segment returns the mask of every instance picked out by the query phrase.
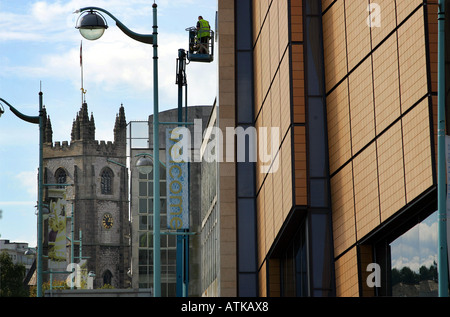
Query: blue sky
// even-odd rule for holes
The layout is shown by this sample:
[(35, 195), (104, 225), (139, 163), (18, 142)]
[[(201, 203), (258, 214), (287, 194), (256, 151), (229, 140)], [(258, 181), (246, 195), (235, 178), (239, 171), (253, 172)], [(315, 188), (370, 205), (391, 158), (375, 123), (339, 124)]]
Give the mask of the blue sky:
[[(72, 122), (81, 106), (81, 89), (80, 46), (82, 38), (75, 26), (78, 15), (71, 12), (82, 7), (95, 6), (105, 8), (133, 31), (148, 34), (152, 32), (152, 0), (47, 0), (43, 1), (29, 0), (0, 0), (0, 96), (24, 114), (38, 116), (38, 95), (41, 85), (44, 96), (44, 104), (51, 119), (53, 130), (53, 141), (70, 141)], [(153, 113), (153, 47), (130, 39), (117, 28), (113, 20), (106, 16), (109, 27), (102, 38), (97, 41), (83, 40), (84, 86), (89, 111), (94, 113), (97, 140), (112, 141), (115, 116), (123, 102), (127, 121), (144, 120)], [(38, 150), (38, 126), (19, 120), (5, 107), (5, 113), (0, 119), (0, 232), (1, 239), (8, 239), (14, 242), (27, 242), (32, 246), (36, 246), (36, 217)], [(177, 107), (177, 87), (175, 83), (176, 60), (179, 48), (188, 49), (188, 34), (185, 29), (196, 24), (198, 15), (202, 15), (214, 27), (217, 1), (209, 0), (201, 2), (190, 0), (158, 0), (158, 7), (159, 102), (161, 111)], [(188, 105), (202, 105), (213, 104), (217, 89), (217, 67), (215, 62), (210, 64), (190, 63), (187, 67), (188, 95)]]

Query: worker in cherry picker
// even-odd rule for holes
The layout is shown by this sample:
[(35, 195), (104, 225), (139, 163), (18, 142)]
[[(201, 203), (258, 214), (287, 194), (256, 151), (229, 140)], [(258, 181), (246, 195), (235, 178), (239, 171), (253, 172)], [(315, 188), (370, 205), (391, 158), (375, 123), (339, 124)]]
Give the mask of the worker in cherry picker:
[(199, 15), (197, 25), (197, 37), (200, 43), (199, 52), (201, 54), (208, 54), (208, 43), (210, 35), (210, 26), (208, 21), (203, 19), (203, 17)]

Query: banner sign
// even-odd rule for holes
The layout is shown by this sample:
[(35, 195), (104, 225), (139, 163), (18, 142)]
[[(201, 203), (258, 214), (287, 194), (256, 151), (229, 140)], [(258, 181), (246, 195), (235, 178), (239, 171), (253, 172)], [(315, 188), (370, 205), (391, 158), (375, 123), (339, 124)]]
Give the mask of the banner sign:
[[(447, 216), (446, 220), (447, 228), (447, 251), (448, 263), (450, 263), (450, 221), (447, 220), (450, 218), (450, 136), (446, 135), (445, 136), (445, 147), (446, 163), (447, 185), (446, 206), (446, 212)], [(450, 266), (449, 268), (449, 275), (450, 273)]]
[(182, 151), (189, 151), (189, 147), (183, 146), (185, 142), (182, 132), (186, 128), (181, 128), (176, 128), (166, 130), (166, 177), (167, 199), (167, 225), (168, 229), (176, 230), (181, 229), (189, 229), (189, 171), (188, 160), (186, 160), (187, 153)]
[(66, 211), (68, 204), (66, 197), (66, 191), (62, 189), (49, 189), (49, 198), (50, 196), (48, 223), (48, 259), (55, 262), (61, 262), (66, 261)]

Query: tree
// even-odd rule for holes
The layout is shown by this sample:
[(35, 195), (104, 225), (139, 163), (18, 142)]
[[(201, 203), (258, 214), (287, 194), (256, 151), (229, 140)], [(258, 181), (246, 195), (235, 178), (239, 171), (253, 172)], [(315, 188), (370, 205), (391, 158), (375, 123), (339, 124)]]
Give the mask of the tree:
[(27, 288), (23, 285), (23, 281), (25, 277), (26, 269), (23, 264), (13, 264), (13, 263), (9, 255), (5, 250), (0, 253), (0, 297), (24, 297), (28, 296)]

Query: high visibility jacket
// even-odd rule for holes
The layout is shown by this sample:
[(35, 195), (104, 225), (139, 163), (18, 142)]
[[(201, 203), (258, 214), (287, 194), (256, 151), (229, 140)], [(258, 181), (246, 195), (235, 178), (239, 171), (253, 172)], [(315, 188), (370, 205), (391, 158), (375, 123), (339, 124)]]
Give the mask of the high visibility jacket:
[(202, 19), (198, 21), (199, 23), (199, 27), (197, 36), (200, 38), (206, 37), (210, 35), (210, 27), (209, 22), (203, 19)]

